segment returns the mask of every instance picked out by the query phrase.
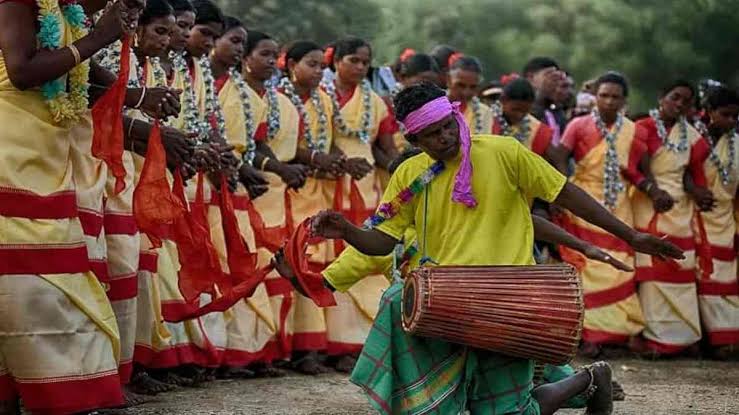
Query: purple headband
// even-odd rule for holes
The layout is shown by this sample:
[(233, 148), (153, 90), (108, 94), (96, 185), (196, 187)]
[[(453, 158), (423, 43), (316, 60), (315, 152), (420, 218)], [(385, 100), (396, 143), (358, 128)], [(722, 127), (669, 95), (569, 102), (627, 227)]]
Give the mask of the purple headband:
[(471, 146), (471, 137), (469, 128), (459, 108), (460, 102), (451, 103), (445, 95), (425, 104), (420, 108), (407, 115), (403, 123), (404, 127), (409, 134), (415, 134), (432, 124), (441, 120), (449, 115), (453, 114), (458, 124), (462, 155), (461, 163), (456, 175), (452, 196), (452, 200), (471, 208), (475, 207), (477, 203), (473, 193), (471, 182), (473, 168), (470, 156)]

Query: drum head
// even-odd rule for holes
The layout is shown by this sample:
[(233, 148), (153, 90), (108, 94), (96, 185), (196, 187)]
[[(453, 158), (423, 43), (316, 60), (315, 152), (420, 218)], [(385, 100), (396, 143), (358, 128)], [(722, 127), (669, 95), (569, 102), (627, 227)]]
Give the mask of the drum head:
[(406, 329), (410, 328), (413, 319), (416, 312), (417, 302), (416, 296), (418, 292), (417, 280), (414, 276), (410, 275), (406, 279), (402, 293), (401, 310), (403, 325)]

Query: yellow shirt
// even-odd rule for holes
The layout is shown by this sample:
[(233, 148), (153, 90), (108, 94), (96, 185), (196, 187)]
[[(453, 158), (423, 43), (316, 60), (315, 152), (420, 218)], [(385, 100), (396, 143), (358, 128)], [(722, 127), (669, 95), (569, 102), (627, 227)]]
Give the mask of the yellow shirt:
[[(460, 157), (446, 163), (446, 169), (433, 180), (424, 192), (416, 196), (410, 203), (403, 205), (397, 215), (379, 225), (377, 229), (399, 240), (408, 228), (414, 228), (419, 237), (419, 250), (441, 265), (528, 265), (534, 263), (531, 249), (534, 239), (533, 226), (530, 215), (529, 201), (537, 198), (550, 202), (554, 201), (566, 182), (566, 178), (539, 156), (528, 150), (513, 138), (476, 135), (473, 139), (472, 151), (473, 175), (472, 186), (479, 205), (472, 209), (451, 200), (451, 196)], [(392, 177), (383, 198), (383, 203), (391, 200), (435, 161), (424, 153), (410, 159), (401, 165)], [(427, 229), (424, 233), (424, 214), (426, 210)], [(421, 255), (413, 259), (413, 266), (417, 265)], [(428, 204), (424, 203), (428, 192)], [(426, 247), (424, 252), (424, 235), (426, 240)]]

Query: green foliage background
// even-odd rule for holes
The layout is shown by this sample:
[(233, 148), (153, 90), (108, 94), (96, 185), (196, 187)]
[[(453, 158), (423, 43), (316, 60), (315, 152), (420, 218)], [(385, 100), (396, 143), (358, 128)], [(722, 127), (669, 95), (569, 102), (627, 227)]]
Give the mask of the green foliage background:
[(533, 55), (547, 55), (556, 58), (580, 83), (607, 70), (617, 70), (627, 75), (634, 89), (629, 103), (638, 112), (651, 107), (661, 86), (675, 78), (699, 79), (709, 77), (735, 85), (739, 84), (739, 0), (563, 0), (546, 2), (539, 0), (289, 0), (219, 0), (225, 11), (243, 19), (250, 28), (267, 31), (283, 42), (299, 39), (310, 39), (324, 43), (348, 34), (364, 37), (372, 41), (376, 63), (391, 63), (406, 46), (425, 52), (438, 43), (450, 44), (482, 60), (487, 78), (497, 78), (500, 74), (516, 71)]

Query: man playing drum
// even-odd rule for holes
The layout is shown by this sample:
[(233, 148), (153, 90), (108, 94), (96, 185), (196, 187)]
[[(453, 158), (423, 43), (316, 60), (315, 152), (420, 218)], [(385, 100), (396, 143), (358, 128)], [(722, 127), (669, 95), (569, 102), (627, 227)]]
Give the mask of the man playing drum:
[[(533, 228), (529, 207), (534, 198), (557, 204), (626, 241), (637, 251), (660, 257), (680, 258), (682, 254), (678, 248), (657, 238), (637, 232), (622, 223), (538, 156), (527, 150), (514, 139), (487, 135), (471, 136), (458, 108), (450, 103), (442, 90), (430, 84), (421, 84), (404, 89), (395, 99), (396, 118), (404, 124), (407, 140), (424, 151), (401, 165), (392, 177), (378, 212), (369, 219), (364, 228), (356, 227), (336, 212), (323, 212), (314, 218), (313, 231), (317, 236), (344, 240), (366, 255), (388, 255), (410, 227), (415, 229), (422, 254), (413, 265), (533, 265)], [(609, 414), (612, 410), (610, 368), (604, 363), (597, 363), (587, 370), (555, 383), (532, 388), (533, 361), (470, 348), (434, 339), (409, 336), (402, 331), (400, 320), (401, 284), (394, 284), (384, 294), (378, 315), (352, 376), (352, 381), (364, 389), (374, 407), (383, 413), (461, 413), (467, 410), (474, 414), (552, 414), (568, 399), (582, 393), (591, 395), (588, 414)], [(328, 286), (335, 286), (330, 278), (324, 274)]]

